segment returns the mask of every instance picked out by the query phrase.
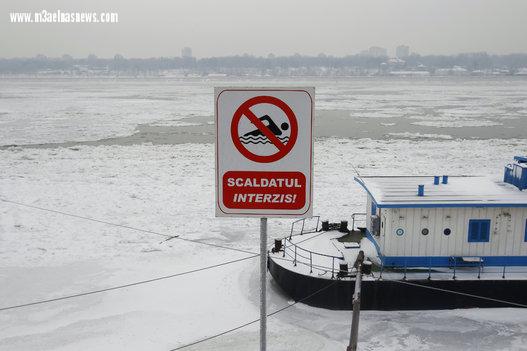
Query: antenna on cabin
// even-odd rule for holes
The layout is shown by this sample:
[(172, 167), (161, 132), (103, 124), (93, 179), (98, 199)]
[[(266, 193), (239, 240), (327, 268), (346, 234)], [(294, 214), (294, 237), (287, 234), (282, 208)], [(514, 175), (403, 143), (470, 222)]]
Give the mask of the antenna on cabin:
[(352, 163), (351, 165), (355, 172), (360, 178), (361, 176), (354, 164)]

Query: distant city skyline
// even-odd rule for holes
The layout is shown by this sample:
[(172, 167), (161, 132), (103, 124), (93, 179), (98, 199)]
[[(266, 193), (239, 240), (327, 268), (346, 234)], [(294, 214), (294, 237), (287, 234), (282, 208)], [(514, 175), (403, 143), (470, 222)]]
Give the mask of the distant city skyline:
[[(524, 37), (527, 32), (527, 1), (521, 0), (496, 1), (492, 0), (374, 0), (370, 1), (334, 0), (329, 4), (321, 1), (275, 0), (249, 2), (241, 0), (182, 0), (171, 2), (159, 0), (144, 2), (127, 2), (120, 0), (47, 0), (44, 5), (42, 0), (3, 0), (0, 4), (0, 57), (32, 57), (40, 53), (53, 58), (68, 54), (74, 57), (86, 57), (90, 54), (108, 58), (116, 54), (139, 58), (180, 56), (182, 47), (190, 47), (196, 58), (248, 54), (265, 57), (270, 53), (280, 56), (299, 54), (312, 56), (321, 53), (336, 56), (357, 54), (372, 47), (387, 48), (389, 56), (395, 56), (396, 46), (409, 45), (412, 51), (423, 55), (438, 54), (448, 55), (469, 52), (486, 52), (492, 54), (527, 53), (527, 41)], [(112, 12), (119, 13), (119, 22), (110, 24), (64, 23), (10, 23), (9, 14), (14, 11), (38, 12), (44, 10)]]
[(155, 56), (137, 57), (124, 55), (120, 53), (115, 53), (108, 56), (100, 56), (93, 53), (83, 56), (74, 56), (69, 53), (65, 53), (55, 56), (42, 53), (38, 53), (32, 56), (16, 56), (12, 57), (6, 56), (0, 56), (0, 59), (23, 59), (43, 57), (47, 58), (66, 59), (81, 59), (85, 58), (92, 59), (113, 59), (117, 58), (136, 59), (145, 59), (168, 58), (175, 57), (201, 59), (215, 58), (238, 57), (244, 56), (265, 58), (276, 57), (291, 57), (298, 55), (305, 57), (316, 57), (321, 55), (329, 57), (341, 58), (360, 55), (378, 58), (384, 57), (405, 59), (404, 58), (414, 55), (427, 57), (430, 56), (437, 56), (454, 57), (460, 55), (482, 54), (500, 56), (515, 55), (513, 54), (527, 55), (527, 52), (515, 52), (503, 54), (492, 53), (484, 50), (471, 52), (460, 52), (448, 54), (443, 53), (425, 54), (411, 50), (411, 46), (402, 44), (396, 46), (391, 50), (387, 48), (376, 46), (371, 46), (358, 52), (341, 55), (333, 55), (329, 53), (321, 52), (314, 54), (297, 53), (280, 55), (271, 52), (266, 54), (260, 55), (245, 52), (226, 55), (208, 56), (198, 57), (193, 54), (193, 48), (189, 46), (182, 47), (176, 50), (174, 55)]
[(324, 55), (310, 56), (276, 56), (258, 57), (249, 55), (200, 58), (193, 57), (191, 48), (187, 47), (183, 48), (180, 57), (138, 58), (127, 58), (119, 54), (111, 58), (97, 58), (94, 54), (84, 58), (74, 58), (70, 55), (64, 55), (59, 58), (51, 58), (41, 55), (29, 58), (0, 59), (0, 75), (27, 75), (92, 77), (97, 76), (168, 76), (277, 76), (360, 76), (369, 75), (416, 76), (422, 77), (434, 75), (443, 76), (527, 76), (527, 54), (491, 55), (480, 53), (443, 56), (435, 55), (428, 56), (408, 55), (409, 46), (400, 46), (396, 49), (400, 57), (387, 57), (385, 48), (371, 47), (360, 54), (341, 57)]
[(117, 52), (104, 56), (91, 52), (83, 56), (76, 55), (66, 52), (56, 55), (52, 55), (41, 52), (36, 53), (30, 56), (0, 56), (0, 59), (25, 58), (29, 58), (41, 56), (52, 58), (60, 58), (69, 57), (77, 59), (82, 58), (100, 58), (109, 59), (118, 56), (128, 58), (146, 59), (160, 57), (172, 57), (195, 58), (199, 59), (206, 58), (221, 57), (242, 56), (246, 55), (256, 57), (287, 57), (297, 55), (312, 57), (322, 55), (336, 57), (342, 57), (358, 55), (363, 55), (375, 57), (384, 57), (403, 58), (411, 55), (432, 56), (430, 55), (445, 56), (453, 56), (467, 54), (483, 53), (493, 55), (527, 54), (527, 50), (504, 53), (495, 53), (487, 50), (469, 51), (464, 51), (448, 53), (422, 53), (415, 50), (409, 45), (402, 43), (387, 48), (373, 45), (357, 51), (339, 55), (326, 52), (310, 53), (297, 52), (285, 54), (280, 54), (272, 52), (261, 54), (246, 52), (235, 53), (222, 55), (202, 56), (194, 55), (194, 50), (192, 46), (185, 46), (178, 48), (174, 48), (172, 55), (164, 55), (156, 56), (152, 55), (140, 56), (130, 56)]

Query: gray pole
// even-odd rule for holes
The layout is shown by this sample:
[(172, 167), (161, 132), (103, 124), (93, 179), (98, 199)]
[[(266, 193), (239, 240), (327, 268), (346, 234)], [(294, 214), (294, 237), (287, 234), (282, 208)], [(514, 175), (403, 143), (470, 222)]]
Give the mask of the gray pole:
[(261, 218), (260, 221), (260, 351), (266, 351), (266, 321), (267, 317), (266, 308), (266, 282), (267, 260), (267, 218)]
[(357, 351), (359, 321), (360, 311), (361, 288), (362, 276), (362, 262), (364, 258), (364, 254), (363, 251), (360, 251), (356, 262), (357, 268), (357, 273), (355, 282), (355, 286), (353, 298), (353, 309), (351, 329), (350, 336), (350, 341), (346, 351)]

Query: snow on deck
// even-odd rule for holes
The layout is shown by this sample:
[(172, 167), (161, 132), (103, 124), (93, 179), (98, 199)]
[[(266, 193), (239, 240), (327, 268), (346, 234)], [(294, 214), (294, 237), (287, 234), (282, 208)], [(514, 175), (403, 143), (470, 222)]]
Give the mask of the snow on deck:
[(287, 269), (301, 274), (308, 275), (316, 273), (318, 277), (332, 279), (332, 269), (336, 273), (339, 269), (340, 263), (347, 263), (349, 268), (352, 267), (360, 250), (364, 251), (365, 257), (375, 262), (377, 261), (375, 246), (366, 238), (362, 238), (360, 244), (353, 247), (347, 242), (341, 242), (336, 240), (346, 234), (334, 230), (325, 232), (318, 232), (294, 236), (290, 239), (286, 237), (285, 251), (270, 254), (276, 263)]
[(271, 259), (277, 264), (290, 271), (304, 275), (308, 275), (324, 279), (332, 279), (336, 277), (340, 263), (347, 263), (351, 275), (340, 279), (356, 279), (351, 270), (360, 250), (364, 251), (365, 257), (373, 262), (377, 266), (370, 276), (364, 276), (363, 280), (375, 280), (379, 279), (390, 280), (423, 280), (429, 278), (435, 280), (448, 280), (452, 279), (463, 280), (499, 280), (503, 279), (514, 280), (527, 280), (527, 267), (459, 267), (455, 269), (447, 267), (435, 267), (430, 269), (426, 267), (413, 267), (409, 269), (382, 269), (374, 244), (366, 237), (362, 238), (358, 247), (346, 247), (346, 243), (336, 240), (346, 234), (335, 231), (309, 233), (285, 238), (285, 252), (269, 253)]
[[(356, 177), (355, 180), (365, 188), (379, 206), (437, 205), (466, 205), (521, 206), (527, 206), (527, 192), (523, 192), (509, 184), (494, 181), (486, 177), (458, 176), (448, 176), (448, 184), (442, 184), (442, 177), (439, 185), (434, 185), (434, 176), (376, 176), (372, 177)], [(417, 196), (418, 185), (424, 185), (424, 196)]]

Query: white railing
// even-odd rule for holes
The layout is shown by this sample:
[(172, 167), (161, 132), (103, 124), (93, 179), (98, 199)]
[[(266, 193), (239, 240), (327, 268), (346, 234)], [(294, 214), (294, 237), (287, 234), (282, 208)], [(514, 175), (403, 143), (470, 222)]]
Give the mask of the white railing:
[[(315, 216), (307, 218), (302, 218), (295, 221), (291, 224), (291, 229), (289, 237), (291, 239), (292, 236), (296, 235), (300, 235), (317, 232), (319, 231), (320, 216)], [(306, 230), (306, 220), (313, 220), (316, 219), (316, 224), (315, 228), (307, 228)], [(298, 228), (298, 223), (301, 223), (301, 228), (299, 233), (295, 234), (294, 235), (295, 224)]]

